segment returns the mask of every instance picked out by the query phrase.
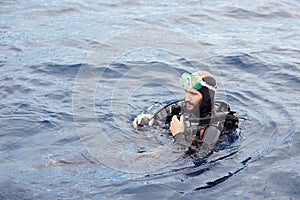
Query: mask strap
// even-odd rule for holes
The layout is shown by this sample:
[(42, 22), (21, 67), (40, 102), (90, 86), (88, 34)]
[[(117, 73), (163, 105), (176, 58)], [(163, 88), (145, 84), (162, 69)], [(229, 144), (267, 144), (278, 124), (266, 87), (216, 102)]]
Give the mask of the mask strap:
[(202, 78), (200, 82), (202, 86), (204, 86), (213, 91), (216, 91), (217, 86), (213, 86), (209, 85), (204, 81), (203, 82)]
[(217, 87), (218, 86), (212, 86), (206, 83), (198, 74), (194, 73), (191, 75), (195, 75), (199, 77), (201, 86), (204, 86), (211, 90), (215, 92)]

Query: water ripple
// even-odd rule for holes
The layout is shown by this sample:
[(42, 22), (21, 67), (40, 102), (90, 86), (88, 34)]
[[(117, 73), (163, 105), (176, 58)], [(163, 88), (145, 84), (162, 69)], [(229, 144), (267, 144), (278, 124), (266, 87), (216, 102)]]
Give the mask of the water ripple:
[[(1, 162), (0, 169), (0, 199), (13, 199), (97, 198), (104, 199), (221, 199), (260, 199), (265, 198), (296, 199), (299, 195), (299, 155), (300, 105), (298, 100), (300, 76), (299, 63), (299, 1), (232, 1), (230, 5), (222, 1), (189, 0), (184, 2), (179, 0), (106, 2), (56, 1), (44, 2), (34, 1), (1, 1), (0, 48), (0, 139)], [(171, 30), (185, 35), (196, 43), (201, 45), (216, 69), (212, 71), (220, 82), (217, 98), (227, 100), (237, 115), (249, 119), (241, 122), (240, 129), (229, 144), (224, 144), (207, 156), (196, 161), (191, 158), (181, 157), (172, 160), (172, 139), (161, 129), (146, 130), (142, 133), (134, 131), (131, 123), (134, 117), (142, 112), (150, 112), (175, 99), (181, 98), (185, 95), (178, 85), (179, 74), (186, 71), (192, 72), (196, 66), (204, 70), (213, 69), (194, 60), (187, 60), (178, 55), (147, 47), (126, 52), (111, 62), (92, 63), (86, 57), (96, 48), (113, 50), (128, 45), (117, 43), (115, 47), (106, 43), (117, 33), (145, 26)], [(120, 167), (142, 167), (145, 173), (118, 171), (96, 159), (84, 143), (85, 139), (90, 141), (99, 156)], [(81, 69), (85, 69), (81, 77), (83, 85), (97, 85), (96, 89), (85, 87), (86, 91), (73, 89)], [(110, 146), (95, 140), (101, 132), (111, 142)], [(93, 127), (79, 136), (76, 128), (88, 126)], [(77, 116), (73, 109), (78, 109), (93, 114)], [(184, 45), (179, 42), (170, 45), (175, 51)], [(74, 105), (74, 97), (80, 98), (83, 103)], [(116, 147), (119, 151), (109, 154)], [(139, 38), (129, 38), (133, 41)]]

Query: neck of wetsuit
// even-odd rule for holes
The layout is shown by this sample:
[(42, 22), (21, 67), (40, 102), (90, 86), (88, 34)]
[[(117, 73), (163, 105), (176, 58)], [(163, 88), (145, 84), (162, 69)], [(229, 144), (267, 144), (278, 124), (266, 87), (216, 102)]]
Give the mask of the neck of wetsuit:
[(202, 100), (201, 105), (199, 105), (200, 118), (211, 116), (213, 108), (214, 102), (213, 103), (214, 96), (214, 92), (209, 90), (209, 89), (205, 87), (201, 87), (198, 91), (202, 94)]

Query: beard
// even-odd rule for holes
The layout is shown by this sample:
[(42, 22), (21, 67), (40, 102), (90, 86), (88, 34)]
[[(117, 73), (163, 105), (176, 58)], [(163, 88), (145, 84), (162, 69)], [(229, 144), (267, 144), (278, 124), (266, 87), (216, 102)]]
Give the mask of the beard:
[(194, 116), (199, 118), (200, 116), (200, 106), (199, 104), (195, 104), (189, 101), (185, 101), (185, 105), (186, 109), (190, 114), (194, 115)]

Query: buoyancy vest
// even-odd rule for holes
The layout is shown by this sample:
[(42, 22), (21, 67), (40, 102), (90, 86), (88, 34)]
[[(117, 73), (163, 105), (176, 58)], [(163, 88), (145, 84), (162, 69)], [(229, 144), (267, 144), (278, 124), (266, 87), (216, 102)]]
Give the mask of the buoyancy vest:
[(206, 129), (211, 125), (217, 127), (221, 134), (226, 133), (235, 129), (238, 128), (239, 122), (238, 118), (234, 114), (236, 112), (231, 111), (228, 103), (224, 101), (216, 100), (214, 103), (214, 107), (213, 112), (209, 113), (206, 117), (197, 118), (190, 113), (185, 113), (184, 106), (180, 106), (176, 104), (170, 106), (167, 110), (168, 115), (167, 115), (165, 123), (168, 124), (170, 123), (173, 116), (176, 115), (179, 117), (183, 114), (184, 116), (186, 129), (193, 135), (196, 135), (198, 139), (202, 139), (204, 135)]

